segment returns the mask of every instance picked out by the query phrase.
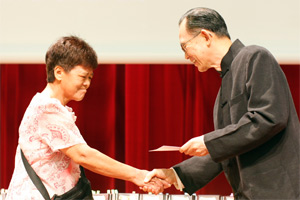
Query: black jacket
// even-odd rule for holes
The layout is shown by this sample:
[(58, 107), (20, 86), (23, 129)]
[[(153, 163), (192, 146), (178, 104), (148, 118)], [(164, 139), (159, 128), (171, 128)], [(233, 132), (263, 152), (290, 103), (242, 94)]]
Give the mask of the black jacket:
[(222, 60), (221, 65), (222, 70), (221, 74), (222, 82), (214, 107), (214, 117), (215, 131), (205, 134), (204, 140), (210, 155), (203, 157), (194, 157), (174, 166), (174, 168), (185, 186), (185, 191), (191, 194), (202, 187), (223, 171), (232, 188), (236, 199), (300, 199), (300, 167), (299, 156), (300, 152), (299, 121), (293, 101), (286, 78), (275, 58), (264, 48), (257, 46), (250, 46), (246, 47), (237, 39)]

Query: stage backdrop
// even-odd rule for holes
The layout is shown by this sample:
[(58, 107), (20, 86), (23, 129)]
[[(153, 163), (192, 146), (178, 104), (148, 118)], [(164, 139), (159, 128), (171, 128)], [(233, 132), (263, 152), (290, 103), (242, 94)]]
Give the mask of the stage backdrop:
[[(125, 64), (115, 65), (101, 65), (96, 69), (92, 84), (84, 100), (80, 102), (70, 102), (69, 106), (73, 108), (77, 116), (77, 124), (84, 138), (90, 146), (120, 161), (138, 168), (150, 170), (154, 168), (168, 168), (188, 158), (178, 152), (149, 152), (150, 149), (158, 148), (162, 145), (175, 145), (180, 146), (191, 138), (213, 130), (212, 113), (215, 98), (220, 85), (221, 79), (216, 71), (210, 70), (204, 73), (199, 73), (193, 65), (165, 65), (155, 64), (151, 65)], [(18, 128), (25, 110), (34, 94), (43, 90), (46, 84), (45, 64), (0, 64), (1, 78), (1, 112), (0, 183), (0, 188), (8, 188), (14, 167), (14, 159), (18, 138)], [(131, 183), (101, 176), (87, 170), (87, 175), (92, 184), (92, 188), (104, 192), (108, 189), (117, 189), (121, 192), (133, 192), (144, 193)], [(299, 79), (300, 65), (281, 65), (288, 79), (297, 110), (299, 115)], [(217, 194), (226, 195), (231, 194), (231, 189), (222, 174), (198, 192), (198, 194)], [(180, 193), (173, 188), (164, 191), (171, 194)]]

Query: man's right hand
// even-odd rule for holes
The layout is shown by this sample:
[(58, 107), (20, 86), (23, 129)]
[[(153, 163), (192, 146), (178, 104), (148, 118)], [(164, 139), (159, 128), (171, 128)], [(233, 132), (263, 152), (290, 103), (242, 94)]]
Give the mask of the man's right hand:
[[(144, 180), (145, 183), (149, 183), (152, 179), (158, 178), (163, 180), (164, 181), (165, 181), (170, 184), (168, 185), (164, 184), (164, 189), (169, 188), (171, 185), (176, 183), (176, 177), (174, 172), (173, 169), (169, 168), (171, 169), (155, 169), (149, 172), (146, 176)], [(146, 192), (152, 192), (151, 189), (146, 186), (139, 188)]]

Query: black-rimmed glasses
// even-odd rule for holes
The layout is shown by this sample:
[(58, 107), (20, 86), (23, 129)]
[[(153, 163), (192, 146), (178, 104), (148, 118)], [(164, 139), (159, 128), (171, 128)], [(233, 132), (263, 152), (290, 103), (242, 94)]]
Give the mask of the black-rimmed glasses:
[(181, 44), (181, 47), (184, 52), (186, 52), (186, 47), (188, 44), (190, 42), (195, 38), (201, 33), (202, 30), (200, 30), (200, 32), (199, 32), (193, 37), (184, 43)]

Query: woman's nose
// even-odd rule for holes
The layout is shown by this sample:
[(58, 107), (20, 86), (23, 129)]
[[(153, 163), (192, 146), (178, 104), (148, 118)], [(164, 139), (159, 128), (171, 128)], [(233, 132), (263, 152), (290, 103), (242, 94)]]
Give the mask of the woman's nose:
[(86, 78), (83, 84), (86, 88), (86, 89), (89, 88), (89, 87), (91, 83), (91, 79), (87, 78)]

